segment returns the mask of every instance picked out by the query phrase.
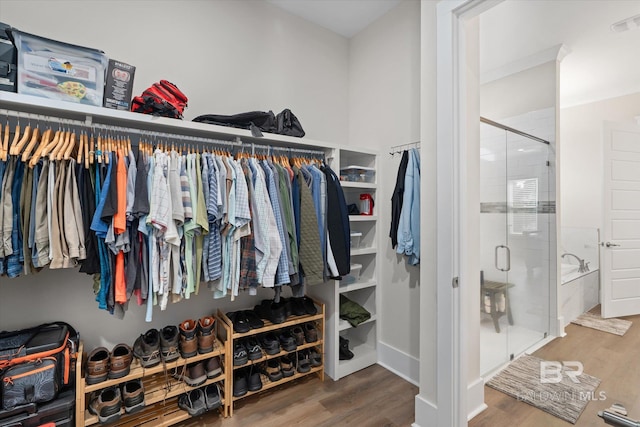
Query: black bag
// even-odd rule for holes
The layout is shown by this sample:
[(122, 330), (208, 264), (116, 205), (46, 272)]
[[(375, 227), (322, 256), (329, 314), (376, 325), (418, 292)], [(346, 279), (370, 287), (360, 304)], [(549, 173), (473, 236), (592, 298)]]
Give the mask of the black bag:
[(0, 398), (1, 406), (5, 411), (19, 405), (42, 402), (55, 398), (58, 391), (66, 387), (72, 387), (75, 376), (74, 371), (79, 337), (75, 330), (69, 325), (63, 322), (56, 322), (22, 330), (0, 333), (0, 376), (2, 381)]
[(2, 393), (2, 409), (9, 410), (17, 406), (32, 403), (41, 403), (48, 402), (56, 398), (59, 390), (59, 381), (57, 377), (57, 361), (55, 357), (45, 357), (45, 358), (19, 364), (6, 369), (2, 375), (0, 385)]
[(192, 121), (216, 125), (245, 129), (251, 130), (253, 136), (257, 137), (261, 137), (263, 132), (273, 133), (291, 136), (302, 137), (305, 133), (298, 119), (289, 109), (285, 109), (276, 116), (273, 112), (254, 111), (230, 115), (219, 115), (209, 114), (196, 117)]
[(299, 121), (295, 115), (289, 109), (285, 109), (280, 113), (276, 116), (277, 122), (277, 128), (276, 133), (284, 135), (292, 136), (297, 137), (303, 137), (305, 133)]

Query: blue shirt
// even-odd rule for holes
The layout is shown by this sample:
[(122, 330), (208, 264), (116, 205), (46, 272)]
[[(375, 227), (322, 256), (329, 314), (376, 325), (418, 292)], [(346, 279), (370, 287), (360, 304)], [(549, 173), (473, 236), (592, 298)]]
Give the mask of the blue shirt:
[(409, 152), (409, 159), (405, 179), (405, 184), (404, 197), (398, 230), (398, 242), (397, 253), (403, 253), (408, 256), (408, 263), (411, 265), (418, 265), (420, 261), (420, 161), (418, 149), (411, 149)]

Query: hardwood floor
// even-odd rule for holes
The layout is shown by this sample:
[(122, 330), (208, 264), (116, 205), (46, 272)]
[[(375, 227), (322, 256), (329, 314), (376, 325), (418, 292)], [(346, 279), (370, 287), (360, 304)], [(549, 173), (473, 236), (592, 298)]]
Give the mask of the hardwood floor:
[[(623, 337), (571, 324), (565, 329), (567, 334), (564, 338), (558, 338), (532, 354), (545, 360), (562, 361), (579, 361), (583, 363), (585, 372), (602, 380), (595, 393), (595, 398), (589, 402), (575, 425), (579, 427), (602, 427), (606, 424), (597, 415), (598, 411), (608, 408), (614, 403), (620, 403), (627, 409), (630, 419), (640, 419), (640, 316), (630, 316), (623, 318), (635, 322)], [(489, 426), (494, 427), (565, 427), (571, 424), (495, 390), (485, 386), (485, 403), (490, 407), (470, 421), (469, 427)], [(599, 393), (604, 393), (601, 401)]]
[(177, 425), (184, 427), (208, 427), (212, 426), (229, 427), (251, 426), (260, 427), (287, 427), (292, 425), (314, 427), (344, 426), (375, 427), (410, 426), (414, 420), (414, 399), (418, 391), (417, 387), (378, 365), (374, 365), (335, 382), (328, 377), (322, 383), (317, 376), (309, 376), (236, 402), (233, 417), (225, 419), (210, 413)]

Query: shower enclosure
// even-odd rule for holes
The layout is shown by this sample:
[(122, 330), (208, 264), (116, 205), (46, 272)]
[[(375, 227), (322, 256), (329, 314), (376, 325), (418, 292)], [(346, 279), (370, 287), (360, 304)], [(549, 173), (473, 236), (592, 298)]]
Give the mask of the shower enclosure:
[(546, 337), (550, 328), (551, 245), (555, 234), (555, 185), (551, 170), (552, 151), (549, 142), (486, 119), (482, 119), (480, 131), (480, 258), (481, 276), (479, 282), (481, 321), (480, 353), (481, 373), (485, 374), (494, 370)]

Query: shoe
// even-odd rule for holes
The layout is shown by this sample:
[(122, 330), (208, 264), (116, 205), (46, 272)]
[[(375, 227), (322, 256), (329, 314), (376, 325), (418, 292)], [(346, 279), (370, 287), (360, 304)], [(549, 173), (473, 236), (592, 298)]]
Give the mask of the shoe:
[(315, 348), (311, 348), (309, 354), (310, 352), (310, 358), (311, 366), (313, 367), (317, 367), (322, 365), (322, 356), (320, 353), (319, 354)]
[(91, 351), (86, 362), (86, 376), (85, 380), (88, 385), (99, 383), (107, 379), (109, 372), (110, 355), (108, 351), (105, 347), (98, 347)]
[(280, 362), (276, 359), (271, 359), (267, 361), (266, 371), (268, 377), (271, 382), (275, 382), (283, 378), (283, 374), (281, 370)]
[(246, 374), (243, 370), (238, 370), (234, 372), (233, 395), (235, 397), (239, 397), (244, 395), (248, 392), (248, 388)]
[(234, 344), (233, 358), (233, 362), (234, 366), (242, 366), (248, 362), (248, 357), (247, 352), (245, 347), (241, 341), (236, 341)]
[(213, 351), (215, 339), (215, 335), (213, 331), (215, 324), (215, 320), (212, 316), (208, 316), (201, 318), (198, 322), (198, 330), (197, 334), (198, 340), (198, 353), (203, 354)]
[(133, 358), (132, 349), (126, 344), (122, 343), (116, 345), (113, 349), (110, 356), (110, 366), (108, 375), (109, 379), (116, 379), (121, 378), (129, 374), (130, 370), (130, 366)]
[(339, 341), (339, 360), (349, 360), (353, 358), (354, 356), (353, 351), (352, 353), (349, 349), (349, 340), (340, 336)]
[(180, 357), (179, 348), (179, 329), (175, 326), (171, 325), (169, 326), (165, 326), (160, 332), (160, 349), (162, 360), (169, 362), (177, 359)]
[(249, 332), (251, 328), (247, 316), (244, 311), (237, 311), (235, 312), (226, 313), (227, 317), (232, 321), (234, 331), (237, 333), (244, 333)]
[(92, 395), (89, 406), (89, 410), (92, 414), (97, 415), (100, 423), (103, 424), (112, 422), (118, 420), (121, 415), (121, 409), (122, 405), (120, 389), (114, 386), (95, 392)]
[(141, 366), (146, 368), (155, 366), (159, 364), (161, 360), (160, 355), (160, 343), (159, 332), (155, 329), (150, 329), (144, 334), (139, 336), (134, 343), (133, 350), (133, 355), (139, 359)]
[(294, 367), (293, 362), (289, 356), (285, 355), (280, 358), (280, 366), (284, 377), (289, 377), (293, 376), (295, 372), (295, 368)]
[(279, 324), (285, 322), (287, 318), (286, 309), (286, 302), (281, 301), (280, 303), (272, 302), (270, 308), (271, 314), (270, 321), (275, 324)]
[(294, 337), (296, 342), (296, 345), (299, 346), (303, 345), (305, 342), (305, 336), (303, 330), (300, 326), (296, 326), (291, 329), (291, 333)]
[(187, 358), (195, 356), (197, 354), (198, 346), (196, 335), (196, 329), (197, 323), (193, 320), (189, 319), (181, 323), (179, 327), (180, 331), (180, 353), (183, 358)]
[(245, 310), (244, 313), (245, 316), (251, 329), (258, 329), (263, 327), (264, 323), (253, 310)]
[(307, 315), (307, 313), (303, 303), (303, 299), (301, 298), (291, 298), (290, 301), (291, 310), (292, 314), (298, 316)]
[(289, 318), (292, 314), (291, 303), (289, 298), (281, 298), (280, 301), (280, 305), (281, 303), (284, 307), (285, 318)]
[(313, 315), (317, 314), (317, 309), (312, 299), (306, 296), (302, 298), (303, 305), (308, 315)]
[(279, 341), (274, 332), (268, 332), (262, 336), (262, 347), (268, 355), (274, 355), (280, 353), (280, 346)]
[(204, 366), (203, 362), (197, 362), (187, 366), (186, 370), (185, 375), (182, 376), (182, 380), (188, 385), (192, 387), (197, 387), (203, 384), (207, 379), (207, 373)]
[(295, 351), (297, 348), (296, 341), (294, 337), (289, 330), (282, 330), (279, 336), (278, 336), (281, 346), (283, 350), (288, 352)]
[(303, 325), (304, 329), (305, 341), (309, 343), (315, 342), (318, 341), (318, 332), (314, 323), (310, 322)]
[(259, 370), (255, 370), (255, 371), (250, 370), (248, 376), (248, 387), (249, 391), (257, 391), (261, 389), (263, 385), (262, 382)]
[(125, 411), (127, 413), (133, 413), (137, 412), (141, 410), (145, 407), (144, 395), (144, 391), (141, 379), (136, 379), (127, 382), (123, 385), (122, 390), (122, 395)]
[(262, 349), (258, 341), (255, 337), (250, 337), (245, 340), (244, 344), (247, 351), (249, 361), (250, 360), (257, 360), (263, 357)]
[(182, 409), (187, 411), (191, 417), (198, 416), (203, 414), (207, 409), (205, 401), (205, 397), (204, 392), (200, 389), (195, 389), (187, 392), (179, 397), (178, 402), (178, 406)]
[(207, 410), (211, 410), (219, 408), (222, 404), (221, 393), (217, 382), (209, 385), (204, 388), (204, 393), (206, 408)]
[(308, 350), (302, 350), (297, 353), (297, 371), (301, 373), (305, 373), (310, 371), (311, 369), (311, 362), (309, 352)]
[(222, 373), (222, 369), (219, 356), (216, 356), (206, 361), (205, 368), (207, 374), (207, 378), (213, 378), (221, 374)]

